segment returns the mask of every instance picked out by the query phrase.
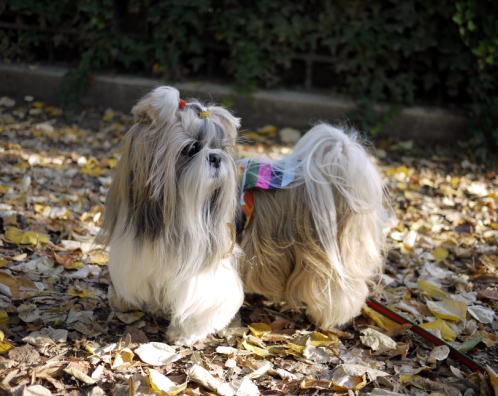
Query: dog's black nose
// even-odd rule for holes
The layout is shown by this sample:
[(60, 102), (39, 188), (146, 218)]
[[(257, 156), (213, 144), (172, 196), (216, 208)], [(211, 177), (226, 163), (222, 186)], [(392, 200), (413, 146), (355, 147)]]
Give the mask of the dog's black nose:
[(213, 154), (209, 154), (209, 162), (213, 167), (218, 168), (219, 168), (221, 160), (221, 156), (218, 154), (217, 154), (211, 153)]

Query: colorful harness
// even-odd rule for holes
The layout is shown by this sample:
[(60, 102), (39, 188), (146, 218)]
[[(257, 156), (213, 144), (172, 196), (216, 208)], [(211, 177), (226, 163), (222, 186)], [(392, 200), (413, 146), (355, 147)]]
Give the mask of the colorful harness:
[(242, 208), (243, 220), (243, 229), (247, 228), (254, 210), (254, 189), (270, 190), (283, 188), (289, 186), (296, 178), (297, 161), (283, 160), (272, 162), (259, 162), (255, 160), (246, 159), (239, 162), (239, 170), (241, 191), (240, 200), (240, 204)]

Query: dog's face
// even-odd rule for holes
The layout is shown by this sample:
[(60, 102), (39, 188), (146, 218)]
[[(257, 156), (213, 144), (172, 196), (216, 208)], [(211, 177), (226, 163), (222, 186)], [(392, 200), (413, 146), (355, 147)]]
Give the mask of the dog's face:
[(236, 172), (233, 153), (239, 120), (223, 108), (215, 106), (205, 107), (198, 102), (180, 102), (178, 91), (170, 87), (159, 87), (142, 99), (132, 110), (135, 122), (126, 137), (125, 150), (115, 177), (117, 187), (112, 186), (108, 199), (120, 202), (120, 210), (126, 211), (127, 223), (133, 227), (136, 237), (152, 240), (163, 234), (173, 239), (178, 234), (190, 231), (210, 234), (219, 222), (226, 222), (228, 216), (233, 216), (236, 202)]

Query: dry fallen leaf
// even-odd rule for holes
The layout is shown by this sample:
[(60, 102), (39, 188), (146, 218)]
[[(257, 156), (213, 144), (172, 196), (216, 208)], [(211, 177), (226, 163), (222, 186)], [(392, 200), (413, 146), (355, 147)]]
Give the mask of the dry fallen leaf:
[(362, 309), (364, 314), (365, 314), (369, 317), (379, 326), (383, 329), (386, 330), (391, 330), (398, 327), (400, 325), (399, 324), (391, 320), (385, 316), (365, 305)]
[(419, 287), (419, 289), (423, 291), (428, 295), (433, 298), (435, 297), (446, 298), (448, 297), (446, 293), (441, 289), (437, 286), (429, 282), (420, 280), (417, 283)]
[(187, 375), (189, 376), (190, 380), (199, 384), (210, 390), (215, 392), (222, 396), (233, 396), (235, 392), (233, 388), (227, 383), (222, 382), (214, 377), (205, 369), (197, 364), (195, 364), (187, 370)]
[(39, 293), (39, 290), (33, 281), (25, 277), (14, 277), (4, 272), (0, 271), (0, 293), (8, 296), (15, 300), (20, 300), (31, 297)]
[(272, 331), (272, 330), (271, 326), (265, 323), (252, 323), (247, 326), (253, 335), (260, 338), (264, 336), (266, 334)]
[(25, 244), (30, 245), (35, 245), (44, 244), (50, 242), (49, 235), (32, 231), (22, 231), (14, 227), (8, 227), (5, 233), (4, 239), (8, 242), (23, 245)]
[(493, 323), (495, 316), (495, 312), (491, 309), (478, 305), (473, 305), (468, 307), (468, 311), (471, 316), (477, 320), (482, 323), (488, 324), (489, 323)]
[(72, 365), (71, 364), (62, 370), (66, 373), (70, 375), (88, 385), (91, 385), (96, 383), (96, 381)]
[(79, 297), (82, 298), (90, 298), (94, 296), (95, 294), (95, 290), (89, 286), (79, 285), (81, 286), (73, 286), (75, 285), (71, 286), (66, 290), (66, 294)]
[(156, 370), (150, 368), (145, 370), (148, 376), (150, 388), (153, 392), (160, 392), (159, 395), (164, 393), (169, 396), (175, 396), (181, 393), (185, 390), (187, 386), (186, 382), (179, 385), (172, 381), (167, 377)]
[(362, 329), (360, 339), (363, 344), (369, 346), (373, 351), (381, 353), (387, 352), (393, 350), (397, 348), (397, 343), (393, 339), (386, 335), (374, 329), (370, 328)]
[(450, 350), (448, 346), (444, 345), (440, 345), (433, 348), (427, 360), (430, 363), (436, 363), (436, 361), (440, 361), (445, 360), (448, 356), (450, 352)]
[(446, 248), (442, 247), (436, 247), (432, 252), (432, 254), (436, 262), (440, 262), (445, 260), (448, 256), (449, 255), (449, 251)]
[(164, 343), (154, 342), (144, 344), (140, 345), (134, 352), (139, 356), (141, 360), (145, 362), (154, 366), (159, 366), (167, 364), (175, 361), (181, 358), (181, 355), (177, 354), (172, 346)]
[(427, 330), (437, 330), (439, 331), (442, 338), (447, 341), (454, 341), (456, 338), (456, 333), (449, 326), (445, 321), (441, 319), (438, 319), (433, 321), (421, 324), (420, 327), (421, 327)]
[(450, 320), (455, 321), (464, 321), (466, 317), (467, 309), (467, 305), (465, 302), (446, 298), (440, 301), (427, 301), (427, 306), (431, 311), (437, 318)]
[(88, 257), (89, 255), (89, 261), (94, 264), (103, 265), (107, 265), (108, 261), (108, 255), (106, 252), (98, 250), (94, 250), (94, 251), (89, 252)]
[(3, 331), (0, 330), (0, 354), (4, 353), (8, 351), (14, 347), (12, 344), (6, 341), (5, 340), (5, 336), (3, 332)]

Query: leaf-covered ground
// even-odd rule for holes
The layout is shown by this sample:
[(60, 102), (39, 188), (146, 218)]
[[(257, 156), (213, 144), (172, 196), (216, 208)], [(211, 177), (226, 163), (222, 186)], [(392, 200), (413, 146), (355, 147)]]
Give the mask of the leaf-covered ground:
[[(254, 296), (249, 297), (231, 326), (221, 333), (191, 347), (169, 347), (164, 336), (168, 321), (139, 312), (120, 312), (110, 309), (107, 252), (93, 242), (102, 222), (104, 198), (119, 155), (119, 142), (129, 125), (130, 117), (112, 112), (83, 111), (66, 123), (61, 110), (30, 98), (16, 105), (10, 98), (0, 98), (0, 392), (28, 395), (63, 394), (150, 394), (295, 395), (362, 393), (376, 395), (491, 395), (496, 387), (497, 348), (498, 222), (497, 216), (498, 180), (496, 169), (477, 164), (470, 149), (464, 145), (451, 149), (418, 146), (412, 142), (381, 141), (373, 151), (386, 178), (397, 220), (389, 233), (385, 275), (375, 297), (410, 320), (424, 326), (489, 369), (489, 376), (476, 374), (448, 355), (448, 346), (435, 347), (410, 331), (408, 326), (397, 326), (368, 308), (346, 328), (326, 331), (315, 329), (301, 312), (292, 312)], [(289, 151), (288, 146), (275, 144), (294, 140), (296, 131), (268, 127), (246, 133), (247, 144), (240, 146), (241, 152), (272, 152), (278, 155)]]

